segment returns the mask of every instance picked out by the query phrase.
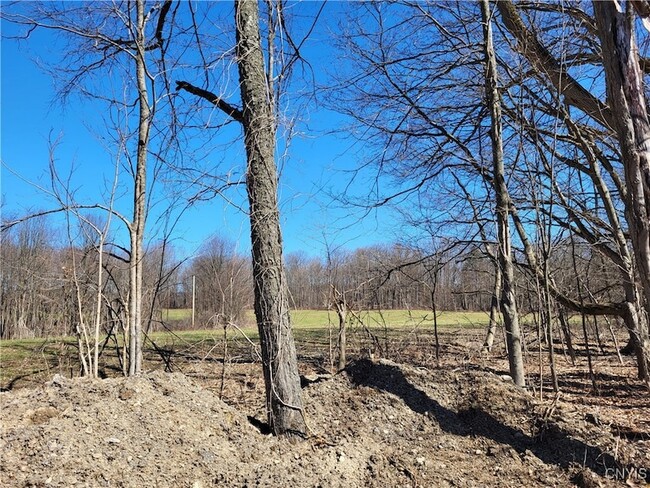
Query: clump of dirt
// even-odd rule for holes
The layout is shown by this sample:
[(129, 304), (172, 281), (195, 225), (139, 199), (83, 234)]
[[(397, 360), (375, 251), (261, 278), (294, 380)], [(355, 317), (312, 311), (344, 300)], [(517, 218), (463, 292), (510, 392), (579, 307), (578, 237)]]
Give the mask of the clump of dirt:
[(305, 441), (291, 442), (264, 434), (258, 427), (261, 419), (250, 422), (246, 412), (229, 406), (182, 374), (152, 373), (141, 377), (100, 380), (70, 380), (58, 376), (40, 388), (2, 393), (0, 399), (2, 413), (0, 483), (4, 486), (161, 486), (198, 488), (212, 486), (321, 486), (326, 487), (385, 486), (573, 486), (616, 486), (617, 478), (642, 482), (641, 466), (650, 466), (647, 450), (640, 444), (622, 442), (606, 426), (569, 416), (559, 408), (542, 410), (527, 394), (493, 373), (464, 369), (425, 369), (382, 361), (360, 360), (350, 365), (346, 371), (333, 377), (311, 378), (305, 382), (304, 404), (311, 435)]

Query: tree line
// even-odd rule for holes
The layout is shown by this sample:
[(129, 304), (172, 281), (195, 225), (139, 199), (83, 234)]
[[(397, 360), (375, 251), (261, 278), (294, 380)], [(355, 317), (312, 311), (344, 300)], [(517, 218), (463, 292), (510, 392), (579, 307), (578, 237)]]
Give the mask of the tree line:
[[(408, 309), (416, 310), (475, 311), (490, 312), (495, 295), (495, 268), (492, 258), (475, 245), (460, 253), (447, 250), (431, 253), (399, 242), (350, 250), (339, 250), (328, 256), (317, 257), (301, 252), (289, 253), (285, 258), (290, 301), (292, 309), (334, 309), (334, 290), (345, 296), (348, 307), (355, 311)], [(76, 335), (78, 324), (92, 322), (98, 288), (101, 292), (102, 336), (109, 336), (125, 327), (124, 311), (128, 292), (128, 271), (124, 257), (114, 252), (106, 254), (102, 267), (101, 285), (97, 258), (98, 243), (89, 238), (82, 246), (65, 246), (52, 237), (63, 233), (45, 219), (32, 219), (12, 228), (1, 236), (2, 272), (1, 276), (2, 304), (0, 311), (0, 338), (11, 339)], [(193, 258), (179, 260), (172, 245), (157, 243), (146, 249), (143, 267), (145, 275), (144, 288), (145, 332), (189, 326), (167, 321), (168, 309), (190, 309), (194, 298), (197, 315), (196, 328), (214, 327), (241, 322), (246, 311), (252, 309), (252, 273), (248, 257), (238, 250), (235, 242), (220, 236), (213, 236), (201, 246)], [(618, 281), (616, 268), (585, 244), (573, 250), (567, 241), (562, 251), (558, 246), (552, 273), (557, 275), (576, 264), (590, 296), (612, 300), (624, 294)], [(531, 313), (539, 309), (537, 284), (524, 267), (519, 267), (516, 278), (520, 311)], [(571, 274), (566, 274), (556, 285), (570, 296), (573, 291)]]

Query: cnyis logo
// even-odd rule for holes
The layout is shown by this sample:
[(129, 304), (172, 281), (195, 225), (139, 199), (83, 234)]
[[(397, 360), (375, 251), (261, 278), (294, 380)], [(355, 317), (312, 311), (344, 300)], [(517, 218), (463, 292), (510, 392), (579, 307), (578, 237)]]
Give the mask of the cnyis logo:
[(619, 467), (613, 468), (606, 468), (605, 477), (611, 480), (628, 480), (644, 482), (650, 484), (650, 468), (646, 467)]

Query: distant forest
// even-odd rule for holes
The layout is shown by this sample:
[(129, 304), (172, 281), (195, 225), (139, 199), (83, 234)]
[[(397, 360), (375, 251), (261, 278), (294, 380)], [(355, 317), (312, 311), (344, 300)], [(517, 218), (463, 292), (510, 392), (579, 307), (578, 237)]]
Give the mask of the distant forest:
[[(338, 251), (317, 258), (303, 253), (292, 253), (284, 257), (292, 309), (328, 309), (333, 307), (336, 294), (343, 294), (349, 307), (357, 311), (389, 309), (414, 309), (457, 311), (489, 311), (495, 303), (495, 260), (479, 246), (455, 244), (432, 252), (396, 244)], [(74, 335), (80, 321), (91, 322), (97, 290), (101, 286), (104, 333), (123, 328), (128, 276), (128, 261), (118, 246), (108, 246), (100, 285), (98, 281), (98, 244), (87, 233), (87, 241), (83, 247), (61, 247), (52, 244), (52, 236), (58, 232), (43, 219), (33, 219), (4, 232), (1, 249), (2, 269), (2, 304), (0, 309), (1, 339), (12, 339), (49, 336)], [(144, 305), (145, 331), (155, 331), (180, 324), (162, 324), (163, 309), (191, 308), (192, 286), (194, 276), (197, 327), (208, 328), (241, 320), (244, 311), (253, 308), (252, 279), (250, 257), (237, 251), (236, 242), (217, 236), (205, 243), (195, 257), (182, 261), (176, 260), (173, 246), (162, 242), (149, 247), (145, 255)], [(619, 300), (622, 293), (615, 267), (589, 246), (578, 246), (573, 263), (571, 242), (556, 249), (552, 272), (556, 277), (556, 286), (577, 302), (581, 297), (571, 291), (576, 289), (574, 273), (563, 273), (563, 269), (578, 269), (585, 296), (606, 301)], [(541, 309), (538, 300), (540, 283), (523, 267), (519, 267), (516, 275), (520, 310), (526, 313)]]

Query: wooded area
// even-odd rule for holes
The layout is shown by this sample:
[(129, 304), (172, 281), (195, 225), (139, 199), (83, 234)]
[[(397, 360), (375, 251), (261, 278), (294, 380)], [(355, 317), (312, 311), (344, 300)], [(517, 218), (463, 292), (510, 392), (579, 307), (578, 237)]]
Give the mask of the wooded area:
[[(2, 20), (24, 27), (26, 43), (33, 29), (53, 31), (67, 41), (68, 65), (50, 67), (62, 81), (61, 96), (80, 95), (105, 102), (114, 125), (103, 128), (115, 144), (115, 173), (102, 201), (82, 202), (56, 164), (57, 141), (50, 142), (50, 209), (2, 217), (0, 339), (75, 335), (82, 375), (97, 377), (105, 347), (115, 350), (124, 376), (141, 375), (144, 345), (151, 333), (181, 326), (165, 319), (165, 310), (193, 308), (195, 328), (216, 328), (239, 324), (247, 310), (254, 309), (260, 342), (268, 426), (275, 435), (308, 437), (290, 309), (329, 309), (338, 317), (338, 372), (347, 368), (346, 332), (350, 316), (368, 310), (429, 310), (434, 318), (436, 362), (440, 346), (435, 318), (440, 311), (484, 311), (490, 318), (479, 354), (489, 359), (495, 340), (504, 339), (510, 378), (517, 387), (526, 388), (531, 374), (526, 368), (527, 341), (538, 341), (540, 371), (548, 365), (552, 392), (562, 390), (556, 369), (557, 348), (588, 357), (588, 377), (597, 392), (591, 349), (603, 344), (597, 322), (606, 323), (617, 353), (634, 355), (637, 377), (650, 390), (650, 123), (645, 75), (650, 72), (650, 1), (554, 2), (479, 1), (475, 2), (349, 2), (333, 9), (340, 21), (327, 46), (341, 63), (321, 83), (307, 73), (325, 68), (311, 65), (304, 46), (329, 9), (326, 3), (306, 7), (281, 1), (237, 0), (226, 18), (216, 2), (139, 1), (123, 3), (20, 3), (3, 5)], [(404, 227), (404, 238), (351, 251), (324, 233), (327, 255), (284, 254), (278, 191), (283, 186), (280, 168), (302, 108), (318, 103), (347, 118), (350, 126), (337, 128), (365, 147), (348, 184), (366, 189), (363, 201), (346, 194), (330, 196), (337, 204), (363, 208), (390, 207)], [(191, 257), (180, 256), (174, 245), (174, 225), (196, 201), (224, 198), (242, 184), (246, 190), (251, 256), (240, 253), (240, 244), (217, 232)], [(209, 151), (200, 151), (216, 140), (241, 144), (243, 157), (235, 168), (211, 166)], [(148, 221), (155, 201), (169, 205), (162, 218)], [(121, 99), (100, 82), (104, 78), (128, 95)], [(130, 200), (127, 212), (115, 201), (126, 193)], [(149, 238), (153, 226), (163, 228), (163, 237)]]

